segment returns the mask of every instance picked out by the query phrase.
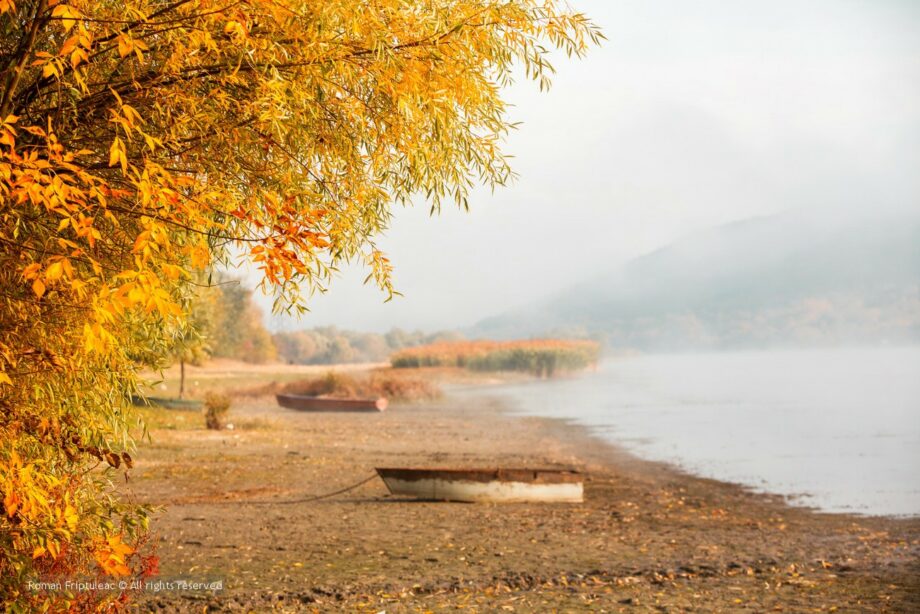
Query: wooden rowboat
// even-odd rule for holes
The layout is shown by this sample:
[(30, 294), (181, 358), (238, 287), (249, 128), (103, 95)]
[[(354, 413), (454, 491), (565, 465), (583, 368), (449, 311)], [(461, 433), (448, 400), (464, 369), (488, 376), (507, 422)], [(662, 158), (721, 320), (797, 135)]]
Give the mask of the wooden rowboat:
[(368, 399), (350, 399), (323, 397), (289, 394), (277, 394), (276, 398), (279, 405), (283, 407), (300, 411), (313, 412), (378, 412), (386, 409), (388, 402), (386, 398)]
[(583, 475), (577, 471), (552, 469), (512, 469), (504, 468), (470, 469), (404, 468), (376, 468), (377, 473), (381, 477), (392, 494), (412, 496), (419, 499), (478, 502), (583, 502)]

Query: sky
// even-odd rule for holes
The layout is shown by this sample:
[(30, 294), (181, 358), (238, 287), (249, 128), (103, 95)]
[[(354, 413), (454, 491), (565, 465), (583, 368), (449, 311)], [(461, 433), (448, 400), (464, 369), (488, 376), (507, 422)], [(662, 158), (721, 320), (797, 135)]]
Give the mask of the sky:
[[(359, 267), (344, 270), (326, 294), (311, 297), (307, 315), (265, 317), (272, 331), (331, 325), (363, 331), (384, 331), (393, 327), (429, 331), (458, 328), (527, 304), (699, 230), (734, 221), (802, 207), (821, 206), (840, 216), (887, 205), (920, 207), (920, 2), (873, 0), (748, 1), (571, 0), (572, 8), (588, 14), (600, 25), (609, 41), (582, 60), (554, 59), (557, 74), (550, 92), (541, 92), (535, 83), (521, 80), (506, 90), (511, 120), (523, 122), (504, 145), (519, 178), (493, 193), (485, 188), (472, 194), (469, 213), (445, 208), (438, 217), (430, 217), (427, 205), (397, 211), (391, 227), (377, 242), (395, 264), (395, 287), (404, 295), (384, 304), (385, 294), (362, 283), (367, 273)], [(268, 315), (272, 299), (256, 296)]]

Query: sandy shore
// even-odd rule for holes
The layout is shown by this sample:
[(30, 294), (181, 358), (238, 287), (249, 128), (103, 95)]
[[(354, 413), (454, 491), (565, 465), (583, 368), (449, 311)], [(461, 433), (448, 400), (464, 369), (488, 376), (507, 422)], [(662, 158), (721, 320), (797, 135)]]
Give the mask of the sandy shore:
[[(789, 507), (776, 497), (754, 494), (736, 486), (689, 476), (662, 465), (641, 461), (588, 435), (582, 428), (551, 420), (511, 417), (485, 392), (474, 401), (456, 399), (425, 405), (396, 405), (380, 415), (304, 414), (279, 409), (271, 398), (245, 399), (233, 408), (233, 431), (211, 432), (197, 426), (198, 416), (168, 414), (152, 432), (153, 443), (142, 445), (127, 489), (139, 500), (166, 506), (153, 523), (162, 577), (222, 580), (223, 591), (140, 593), (133, 607), (141, 611), (318, 611), (421, 612), (428, 611), (757, 612), (772, 611), (907, 612), (920, 610), (920, 521), (821, 514)], [(585, 503), (556, 505), (428, 503), (392, 498), (377, 478), (339, 497), (312, 502), (284, 503), (350, 485), (372, 475), (374, 465), (573, 466), (588, 472)]]

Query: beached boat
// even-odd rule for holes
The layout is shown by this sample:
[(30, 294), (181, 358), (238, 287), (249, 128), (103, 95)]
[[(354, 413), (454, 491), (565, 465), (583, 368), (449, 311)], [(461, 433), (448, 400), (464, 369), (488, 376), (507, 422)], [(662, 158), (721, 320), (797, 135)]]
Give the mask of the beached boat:
[(288, 394), (277, 394), (276, 398), (279, 405), (286, 408), (308, 412), (378, 412), (386, 409), (388, 402), (386, 398), (368, 399), (349, 399)]
[(376, 468), (377, 474), (381, 477), (392, 494), (412, 496), (419, 499), (470, 502), (582, 502), (584, 476), (577, 471), (553, 469), (519, 469), (499, 468), (477, 469), (396, 468)]

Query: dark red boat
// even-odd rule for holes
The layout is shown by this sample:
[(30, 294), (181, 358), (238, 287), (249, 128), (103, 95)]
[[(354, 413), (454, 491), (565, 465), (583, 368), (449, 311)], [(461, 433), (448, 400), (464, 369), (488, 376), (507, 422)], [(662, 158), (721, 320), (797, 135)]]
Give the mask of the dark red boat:
[(388, 402), (386, 398), (368, 399), (356, 399), (288, 394), (277, 394), (276, 398), (279, 405), (283, 407), (299, 411), (310, 412), (380, 412), (386, 409)]

